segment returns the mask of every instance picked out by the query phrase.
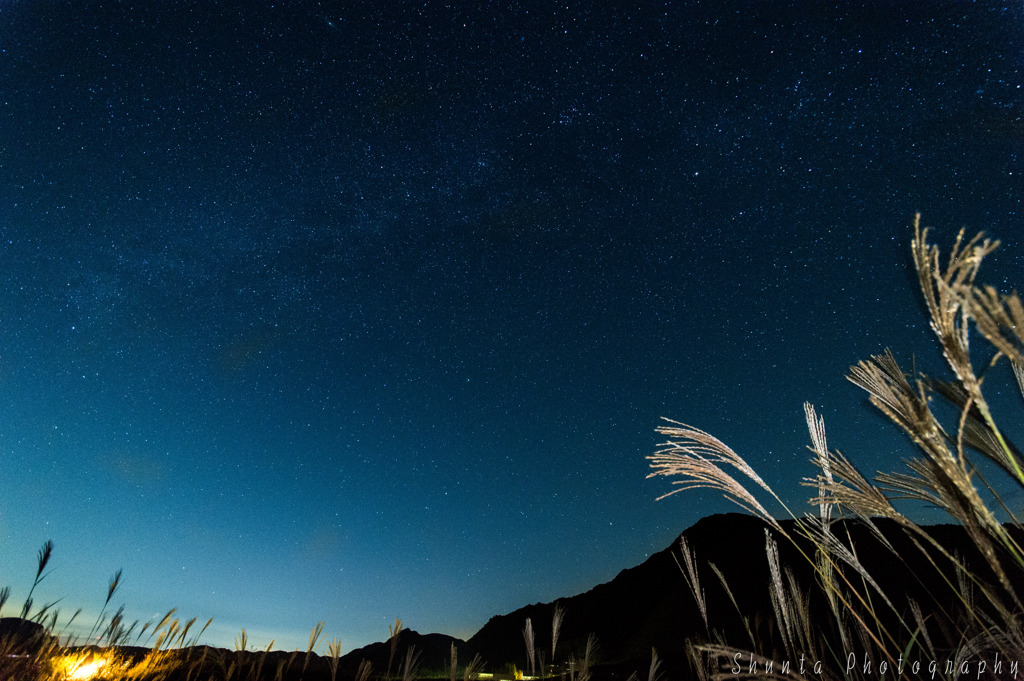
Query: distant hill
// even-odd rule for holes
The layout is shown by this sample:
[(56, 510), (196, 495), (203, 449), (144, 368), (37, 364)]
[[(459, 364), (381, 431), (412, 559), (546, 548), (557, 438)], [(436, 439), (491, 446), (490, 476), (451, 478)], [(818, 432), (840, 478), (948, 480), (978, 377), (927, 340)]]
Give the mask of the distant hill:
[[(418, 655), (418, 665), (421, 670), (441, 670), (449, 668), (451, 645), (456, 644), (459, 666), (464, 665), (472, 660), (476, 650), (465, 641), (440, 633), (421, 634), (413, 630), (402, 629), (399, 636), (392, 668), (393, 673), (398, 674), (409, 646), (413, 646)], [(339, 669), (356, 670), (361, 660), (366, 659), (373, 665), (374, 672), (382, 675), (387, 671), (391, 648), (390, 640), (370, 644), (343, 655), (339, 663)]]
[[(588, 635), (595, 634), (599, 643), (599, 661), (631, 665), (639, 672), (646, 668), (653, 646), (671, 668), (686, 666), (684, 638), (704, 630), (699, 613), (676, 561), (678, 540), (639, 565), (622, 571), (613, 579), (586, 592), (557, 601), (565, 610), (555, 662), (565, 660), (570, 653), (581, 658)], [(712, 560), (722, 569), (731, 564), (739, 565), (750, 574), (767, 574), (767, 563), (764, 557), (763, 523), (754, 517), (738, 514), (706, 517), (684, 532), (701, 561)], [(491, 619), (467, 642), (488, 661), (515, 662), (521, 669), (526, 660), (523, 633), (525, 618), (530, 617), (536, 641), (546, 648), (550, 647), (552, 614), (555, 603), (537, 603)], [(768, 604), (768, 593), (748, 593), (740, 587), (737, 597), (757, 608)]]

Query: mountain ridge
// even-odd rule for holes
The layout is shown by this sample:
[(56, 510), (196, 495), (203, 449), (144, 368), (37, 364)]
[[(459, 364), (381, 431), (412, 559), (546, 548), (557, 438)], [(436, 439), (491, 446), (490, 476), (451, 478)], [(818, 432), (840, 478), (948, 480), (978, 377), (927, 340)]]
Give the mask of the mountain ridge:
[[(545, 664), (551, 665), (552, 615), (557, 605), (564, 610), (552, 671), (560, 672), (571, 657), (582, 660), (589, 636), (595, 635), (599, 644), (595, 673), (599, 679), (625, 679), (632, 671), (645, 678), (652, 648), (656, 649), (668, 679), (693, 677), (687, 640), (711, 641), (711, 632), (741, 646), (749, 645), (751, 635), (769, 651), (778, 634), (769, 625), (773, 618), (770, 590), (770, 572), (765, 548), (768, 535), (775, 537), (780, 562), (800, 585), (813, 585), (816, 575), (808, 558), (815, 555), (814, 545), (799, 533), (792, 518), (777, 522), (798, 544), (782, 539), (762, 519), (737, 512), (705, 516), (679, 534), (670, 545), (585, 591), (549, 602), (533, 603), (493, 617), (466, 641), (441, 633), (424, 634), (402, 628), (393, 651), (390, 640), (372, 643), (340, 656), (337, 669), (341, 678), (353, 678), (363, 659), (371, 663), (376, 678), (391, 670), (390, 678), (401, 677), (406, 656), (411, 649), (420, 670), (447, 675), (452, 645), (456, 647), (460, 669), (479, 654), (487, 671), (511, 679), (515, 669), (529, 671), (523, 629), (528, 618)], [(832, 525), (833, 533), (856, 547), (859, 560), (901, 610), (913, 600), (921, 604), (935, 603), (948, 589), (917, 545), (895, 521), (877, 518), (870, 525), (858, 520), (837, 520)], [(289, 681), (300, 667), (309, 679), (329, 678), (329, 658), (314, 653), (302, 662), (292, 662), (298, 653), (212, 650), (216, 659), (261, 659), (260, 667), (292, 669), (281, 678)], [(990, 580), (983, 557), (960, 525), (929, 525), (922, 528), (950, 552), (959, 554), (981, 580)], [(679, 546), (683, 536), (694, 554), (710, 621), (707, 625), (680, 567)], [(832, 617), (819, 593), (810, 589), (808, 605), (812, 621)], [(1011, 527), (1010, 532), (1023, 542), (1023, 533)]]

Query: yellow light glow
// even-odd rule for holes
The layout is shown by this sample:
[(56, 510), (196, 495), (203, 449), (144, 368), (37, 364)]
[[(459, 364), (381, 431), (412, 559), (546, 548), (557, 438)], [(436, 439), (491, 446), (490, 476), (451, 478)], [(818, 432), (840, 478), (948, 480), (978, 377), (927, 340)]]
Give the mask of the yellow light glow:
[(112, 660), (110, 656), (93, 653), (62, 656), (54, 660), (54, 666), (58, 677), (72, 681), (88, 681), (96, 677), (111, 664)]
[(102, 659), (82, 664), (69, 673), (68, 678), (76, 680), (85, 680), (90, 679), (97, 675), (101, 669), (107, 665), (107, 660)]

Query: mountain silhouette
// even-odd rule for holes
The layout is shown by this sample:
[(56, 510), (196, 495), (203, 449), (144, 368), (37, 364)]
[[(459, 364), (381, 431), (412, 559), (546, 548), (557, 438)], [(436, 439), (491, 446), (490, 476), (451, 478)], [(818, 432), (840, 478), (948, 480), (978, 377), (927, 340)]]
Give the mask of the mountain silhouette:
[[(615, 578), (578, 595), (523, 607), (510, 613), (493, 617), (466, 642), (489, 663), (489, 668), (514, 662), (521, 670), (527, 661), (523, 633), (526, 618), (530, 618), (538, 647), (550, 648), (552, 614), (557, 603), (565, 612), (554, 663), (564, 662), (571, 655), (581, 659), (587, 637), (594, 633), (600, 645), (599, 660), (607, 678), (624, 678), (634, 671), (645, 679), (652, 648), (656, 648), (666, 673), (673, 678), (687, 678), (693, 675), (686, 644), (691, 638), (707, 642), (710, 633), (683, 575), (678, 540), (637, 566), (621, 571)], [(766, 550), (766, 523), (753, 516), (735, 513), (706, 516), (682, 533), (695, 555), (700, 582), (706, 600), (710, 629), (739, 646), (750, 645), (749, 625), (758, 643), (771, 649), (775, 632), (767, 625), (773, 618), (770, 591), (770, 574)], [(925, 609), (944, 606), (953, 597), (951, 589), (909, 537), (894, 521), (879, 518), (872, 521), (891, 547), (887, 547), (863, 521), (836, 521), (831, 531), (855, 547), (858, 558), (899, 610), (907, 614), (911, 598)], [(814, 559), (814, 544), (798, 537), (794, 520), (781, 520), (780, 525), (797, 540), (797, 547), (773, 531), (782, 567), (790, 570), (809, 598), (812, 622), (832, 617), (822, 596), (814, 588), (817, 577), (808, 558)], [(959, 554), (976, 576), (992, 584), (993, 575), (966, 531), (959, 525), (932, 525), (923, 528), (952, 554)], [(709, 565), (714, 564), (728, 586), (728, 592)], [(894, 621), (886, 623), (894, 631), (901, 630)], [(1020, 531), (1006, 526), (1020, 541)]]

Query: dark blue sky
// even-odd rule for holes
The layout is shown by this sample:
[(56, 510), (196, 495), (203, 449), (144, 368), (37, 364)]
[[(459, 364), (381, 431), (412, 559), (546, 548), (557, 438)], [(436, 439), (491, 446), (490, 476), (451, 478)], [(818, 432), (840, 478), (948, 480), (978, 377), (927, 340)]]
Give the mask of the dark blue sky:
[[(644, 479), (662, 415), (711, 431), (743, 455), (795, 506), (810, 495), (796, 482), (810, 474), (801, 404), (810, 400), (825, 418), (831, 442), (868, 471), (894, 468), (909, 451), (844, 378), (848, 366), (890, 345), (903, 363), (940, 369), (909, 270), (910, 219), (919, 210), (945, 250), (961, 224), (1004, 240), (981, 278), (1007, 290), (1024, 282), (1022, 9), (1019, 3), (743, 2), (728, 0), (597, 9), (518, 3), (423, 3), (24, 2), (0, 4), (0, 578), (23, 598), (40, 544), (55, 540), (54, 569), (36, 598), (95, 615), (113, 571), (126, 571), (117, 602), (142, 621), (170, 609), (216, 622), (202, 641), (227, 647), (243, 626), (258, 646), (301, 647), (318, 619), (350, 649), (383, 638), (396, 616), (413, 629), (468, 637), (492, 615), (583, 591), (663, 548), (699, 517), (733, 508), (709, 492), (656, 501), (668, 483)], [(1013, 397), (1008, 371), (998, 371), (987, 386)]]

